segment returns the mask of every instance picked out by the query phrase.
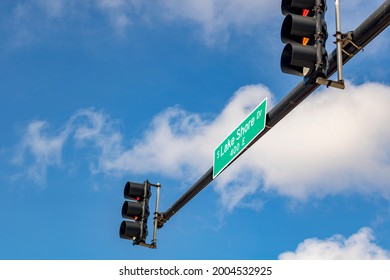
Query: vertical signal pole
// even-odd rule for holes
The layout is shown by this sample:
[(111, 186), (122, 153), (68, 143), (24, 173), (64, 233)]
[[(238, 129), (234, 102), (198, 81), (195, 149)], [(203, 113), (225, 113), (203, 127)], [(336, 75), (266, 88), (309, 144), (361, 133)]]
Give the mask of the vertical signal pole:
[(338, 76), (338, 82), (342, 83), (344, 85), (343, 75), (342, 70), (343, 63), (342, 56), (342, 41), (341, 24), (340, 5), (340, 0), (335, 0), (336, 21), (336, 36), (337, 56)]
[(157, 234), (157, 230), (159, 215), (159, 210), (160, 192), (161, 185), (162, 184), (158, 183), (154, 186), (157, 187), (156, 202), (155, 206), (154, 219), (154, 226), (152, 244), (151, 248), (156, 248), (157, 240), (156, 238)]

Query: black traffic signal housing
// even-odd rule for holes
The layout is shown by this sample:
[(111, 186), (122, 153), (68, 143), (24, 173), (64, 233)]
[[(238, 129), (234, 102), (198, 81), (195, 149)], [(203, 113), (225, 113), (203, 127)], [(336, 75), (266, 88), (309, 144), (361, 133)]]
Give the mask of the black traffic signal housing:
[(127, 182), (124, 188), (124, 196), (126, 200), (123, 204), (122, 209), (122, 216), (125, 220), (121, 222), (120, 229), (120, 238), (126, 239), (133, 240), (133, 245), (140, 245), (145, 244), (146, 238), (148, 234), (147, 223), (148, 218), (150, 213), (149, 210), (149, 199), (151, 195), (151, 185), (147, 180), (143, 183)]
[(281, 69), (284, 73), (302, 76), (307, 80), (310, 78), (325, 77), (328, 65), (327, 53), (325, 46), (326, 40), (328, 36), (326, 24), (324, 17), (327, 8), (326, 4), (326, 0), (282, 0), (281, 7), (282, 14), (286, 16), (283, 22), (281, 30), (281, 41), (286, 44), (282, 52), (281, 61)]

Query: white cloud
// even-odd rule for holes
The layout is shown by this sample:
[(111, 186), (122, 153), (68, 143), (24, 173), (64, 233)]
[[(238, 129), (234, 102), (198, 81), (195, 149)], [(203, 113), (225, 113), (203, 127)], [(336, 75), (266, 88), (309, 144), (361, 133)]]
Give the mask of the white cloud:
[[(31, 178), (45, 178), (47, 167), (62, 165), (62, 152), (67, 139), (74, 139), (77, 148), (93, 148), (90, 164), (92, 173), (103, 173), (109, 175), (129, 173), (161, 173), (176, 178), (194, 178), (203, 172), (204, 168), (211, 166), (212, 162), (212, 152), (216, 144), (221, 141), (226, 131), (232, 130), (239, 120), (243, 119), (250, 110), (265, 97), (272, 99), (268, 90), (264, 86), (257, 85), (244, 87), (238, 91), (220, 115), (212, 121), (202, 119), (201, 115), (189, 113), (178, 107), (172, 107), (155, 116), (145, 133), (140, 138), (132, 147), (126, 149), (123, 137), (116, 124), (108, 115), (93, 109), (83, 109), (75, 112), (57, 133), (48, 133), (48, 123), (41, 121), (34, 121), (29, 124), (18, 147), (18, 152), (14, 163), (23, 164), (30, 159), (35, 163), (28, 167), (37, 173)], [(38, 162), (41, 168), (34, 168)], [(39, 183), (44, 180), (35, 180)]]
[(324, 194), (338, 193), (347, 190), (358, 190), (364, 192), (378, 191), (385, 195), (389, 195), (388, 187), (390, 180), (390, 129), (386, 124), (386, 120), (390, 119), (390, 114), (385, 105), (390, 100), (389, 87), (378, 84), (367, 84), (356, 86), (349, 84), (346, 91), (342, 92), (330, 89), (323, 90), (310, 98), (293, 112), (264, 138), (263, 146), (259, 145), (253, 152), (265, 155), (266, 160), (252, 162), (265, 173), (266, 188), (275, 189), (282, 193), (292, 196), (304, 197), (312, 193), (319, 195)]
[[(117, 127), (117, 122), (111, 119), (110, 116), (102, 112), (91, 109), (83, 109), (75, 113), (70, 119), (68, 123), (72, 128), (73, 132), (73, 137), (79, 147), (79, 148), (86, 147), (95, 149), (97, 154), (89, 164), (92, 173), (96, 173), (101, 172), (102, 167), (106, 158), (119, 157), (123, 150), (122, 143), (122, 135)], [(108, 169), (105, 173), (109, 173)]]
[(24, 132), (23, 138), (21, 142), (18, 146), (16, 155), (13, 160), (14, 164), (23, 165), (27, 159), (26, 154), (30, 154), (33, 162), (28, 165), (25, 172), (20, 173), (20, 175), (15, 177), (26, 176), (39, 184), (44, 184), (48, 166), (57, 166), (61, 164), (61, 158), (63, 145), (67, 138), (70, 131), (66, 128), (56, 135), (50, 135), (47, 131), (48, 126), (47, 122), (41, 121), (34, 121), (29, 124)]
[[(115, 122), (102, 112), (96, 111), (93, 109), (83, 109), (74, 113), (66, 123), (65, 125), (55, 132), (50, 132), (48, 123), (44, 121), (33, 121), (29, 123), (23, 133), (22, 139), (16, 147), (16, 153), (12, 163), (22, 167), (23, 171), (19, 172), (15, 177), (20, 179), (26, 176), (39, 185), (44, 185), (46, 178), (48, 167), (62, 166), (63, 162), (62, 156), (65, 144), (70, 139), (72, 135), (78, 147), (85, 147), (87, 144), (89, 148), (97, 148), (99, 156), (104, 157), (108, 154), (113, 155), (117, 152), (121, 151), (120, 144), (122, 141), (121, 135), (115, 128)], [(98, 163), (91, 162), (90, 164), (92, 173)]]
[[(379, 194), (390, 200), (390, 127), (386, 124), (390, 117), (390, 112), (387, 107), (390, 102), (390, 88), (385, 85), (369, 83), (358, 86), (349, 83), (345, 91), (330, 89), (324, 89), (308, 98), (219, 176), (215, 181), (215, 189), (220, 195), (222, 204), (226, 209), (231, 210), (238, 206), (261, 208), (260, 197), (265, 192), (275, 192), (281, 195), (303, 200), (312, 196), (319, 197), (349, 192), (355, 192), (365, 194)], [(237, 91), (221, 113), (213, 119), (204, 117), (195, 113), (190, 113), (178, 107), (169, 108), (154, 117), (151, 123), (144, 133), (138, 136), (137, 142), (124, 142), (123, 137), (115, 122), (107, 115), (92, 109), (86, 109), (76, 112), (65, 125), (63, 130), (50, 137), (42, 128), (42, 122), (33, 122), (29, 127), (22, 141), (22, 151), (18, 158), (29, 153), (41, 167), (36, 171), (44, 176), (47, 166), (59, 165), (61, 161), (61, 152), (66, 139), (72, 134), (78, 148), (94, 147), (92, 156), (88, 158), (92, 173), (101, 173), (109, 175), (138, 174), (159, 174), (182, 180), (191, 181), (196, 179), (212, 166), (212, 158), (214, 149), (244, 118), (248, 113), (266, 97), (272, 102), (272, 95), (263, 85), (254, 85), (241, 88)]]
[(323, 240), (315, 238), (310, 238), (305, 240), (297, 246), (296, 252), (286, 252), (279, 255), (279, 259), (286, 260), (363, 260), (369, 260), (390, 259), (390, 252), (383, 249), (373, 242), (375, 241), (372, 229), (366, 227), (361, 229), (356, 233), (347, 238), (340, 235), (335, 235), (327, 239)]

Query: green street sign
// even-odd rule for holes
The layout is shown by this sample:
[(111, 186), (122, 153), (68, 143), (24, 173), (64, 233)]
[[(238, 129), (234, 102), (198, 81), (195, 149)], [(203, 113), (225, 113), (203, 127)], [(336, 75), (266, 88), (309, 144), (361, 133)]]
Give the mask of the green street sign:
[(213, 168), (213, 179), (221, 173), (258, 135), (264, 130), (266, 121), (266, 104), (267, 98), (265, 98), (241, 123), (237, 128), (233, 130), (227, 138), (221, 142), (214, 151)]

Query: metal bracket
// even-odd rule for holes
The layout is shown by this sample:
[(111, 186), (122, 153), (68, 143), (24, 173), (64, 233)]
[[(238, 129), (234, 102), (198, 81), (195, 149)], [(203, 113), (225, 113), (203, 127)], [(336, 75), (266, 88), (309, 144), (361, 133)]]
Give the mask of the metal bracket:
[(157, 215), (155, 219), (156, 219), (157, 223), (157, 227), (158, 229), (162, 228), (165, 223), (166, 222), (168, 221), (163, 214), (164, 213), (156, 213)]
[(345, 85), (344, 80), (335, 81), (326, 79), (321, 77), (317, 77), (319, 78), (316, 78), (316, 83), (322, 85), (324, 85), (328, 87), (332, 87), (340, 89), (345, 89)]
[[(340, 44), (341, 42), (341, 51), (350, 57), (354, 56), (354, 55), (347, 52), (344, 48), (349, 44), (353, 46), (358, 50), (364, 50), (363, 47), (357, 45), (353, 40), (352, 35), (353, 33), (350, 31), (346, 33), (336, 32), (335, 36), (336, 38), (335, 44)], [(332, 87), (342, 89), (345, 89), (344, 80), (334, 81), (325, 79), (321, 77), (316, 78), (316, 83), (319, 84), (324, 85), (328, 87)]]
[(156, 243), (152, 242), (151, 244), (143, 243), (145, 242), (141, 242), (138, 244), (137, 245), (153, 249), (156, 249), (157, 245), (156, 247)]
[(344, 34), (342, 34), (342, 49), (343, 53), (344, 53), (350, 57), (354, 56), (353, 55), (349, 53), (344, 49), (346, 45), (350, 44), (356, 48), (356, 49), (360, 51), (360, 50), (364, 50), (363, 47), (357, 45), (353, 40), (352, 35), (353, 34), (351, 31)]

